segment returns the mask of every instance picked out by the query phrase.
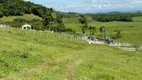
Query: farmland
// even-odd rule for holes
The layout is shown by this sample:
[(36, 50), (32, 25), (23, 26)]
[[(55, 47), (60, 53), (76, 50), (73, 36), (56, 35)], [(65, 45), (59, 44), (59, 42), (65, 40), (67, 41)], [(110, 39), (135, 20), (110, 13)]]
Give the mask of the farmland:
[[(46, 0), (0, 0), (0, 80), (142, 80), (142, 11), (131, 11), (134, 10), (140, 10), (142, 1), (138, 0), (134, 0), (130, 1), (126, 0), (122, 1), (116, 0), (118, 1), (105, 0), (107, 1), (89, 0), (82, 0), (78, 1), (70, 0), (67, 1), (63, 0), (52, 0), (54, 1)], [(52, 8), (47, 8), (50, 6)], [(116, 10), (123, 10), (119, 11)], [(122, 12), (127, 11), (129, 12)]]
[[(114, 47), (110, 47), (106, 45), (96, 45), (94, 44), (90, 45), (86, 42), (80, 39), (78, 40), (73, 38), (73, 35), (67, 34), (60, 34), (48, 32), (30, 31), (23, 30), (16, 28), (0, 28), (0, 79), (3, 80), (39, 80), (37, 79), (44, 80), (80, 80), (116, 80), (142, 80), (142, 69), (141, 71), (142, 63), (142, 56), (141, 51), (137, 51), (133, 52), (124, 51)], [(115, 30), (121, 30), (123, 34), (123, 37), (114, 41), (129, 43), (133, 44), (142, 45), (142, 26), (141, 28), (142, 23), (140, 22), (142, 18), (138, 17), (133, 18), (134, 22), (120, 22), (116, 21), (110, 22), (99, 22), (95, 21), (88, 17), (87, 20), (89, 25), (96, 26), (97, 30), (95, 33), (97, 36), (101, 35), (99, 28), (104, 25), (106, 26), (106, 32), (107, 36), (111, 36), (115, 35)], [(81, 29), (80, 24), (77, 18), (64, 18), (63, 21), (66, 27), (74, 30), (81, 35)], [(23, 16), (18, 16), (4, 17), (0, 19), (5, 22), (6, 21), (11, 21), (17, 18), (24, 18), (30, 20), (39, 17), (32, 15), (27, 15)], [(86, 32), (89, 33), (89, 31)]]
[[(131, 80), (138, 80), (142, 79), (142, 69), (141, 71), (142, 63), (142, 56), (141, 51), (131, 52), (120, 50), (116, 48), (110, 47), (103, 45), (90, 45), (84, 41), (72, 39), (73, 38), (68, 38), (61, 34), (52, 33), (48, 32), (37, 32), (25, 31), (13, 28), (12, 30), (7, 28), (3, 29), (4, 28), (0, 28), (0, 45), (1, 43), (0, 50), (0, 76), (2, 80), (33, 80), (37, 79), (44, 80), (67, 80), (65, 79), (74, 80), (83, 79), (90, 80), (94, 79), (101, 80)], [(129, 25), (123, 25), (127, 23), (120, 22), (114, 22), (117, 23), (122, 23), (123, 27), (125, 28), (119, 27), (121, 28), (117, 27), (119, 29), (125, 29), (130, 31), (134, 31), (134, 29), (138, 29), (134, 27), (130, 28), (126, 27)], [(90, 26), (91, 25), (95, 24), (100, 22), (90, 22)], [(110, 29), (110, 30), (107, 31), (111, 32), (111, 27), (107, 29)], [(139, 39), (138, 41), (137, 43), (141, 43)], [(106, 24), (110, 25), (110, 22)], [(80, 28), (76, 28), (77, 31)], [(122, 39), (122, 41), (125, 41), (125, 39)], [(73, 27), (74, 27), (72, 23), (71, 23)], [(138, 27), (140, 28), (140, 24)]]
[[(102, 34), (99, 32), (99, 29), (100, 27), (105, 25), (106, 27), (106, 33), (108, 37), (109, 35), (109, 37), (116, 34), (115, 33), (114, 31), (116, 30), (120, 30), (122, 32), (123, 36), (124, 37), (117, 40), (115, 41), (128, 43), (135, 44), (142, 44), (142, 36), (141, 38), (142, 33), (141, 28), (142, 30), (142, 25), (141, 27), (142, 23), (139, 21), (142, 20), (142, 18), (140, 17), (134, 17), (133, 20), (135, 21), (131, 22), (121, 22), (117, 21), (109, 22), (100, 22), (94, 21), (90, 18), (88, 18), (88, 24), (91, 26), (96, 26), (97, 30), (98, 31), (94, 34), (98, 35)], [(63, 20), (66, 26), (73, 29), (74, 30), (79, 31), (77, 32), (81, 33), (81, 29), (80, 25), (78, 21), (78, 19), (74, 18), (68, 19), (64, 18)]]

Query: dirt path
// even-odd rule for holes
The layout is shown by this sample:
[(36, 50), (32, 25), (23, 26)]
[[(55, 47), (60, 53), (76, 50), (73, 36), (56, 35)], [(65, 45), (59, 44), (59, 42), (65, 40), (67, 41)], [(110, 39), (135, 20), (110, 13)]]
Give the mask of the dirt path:
[(75, 74), (76, 76), (75, 72), (76, 74), (76, 69), (78, 66), (79, 65), (82, 63), (82, 60), (80, 59), (76, 61), (71, 64), (65, 71), (65, 80), (75, 80)]
[(64, 75), (65, 79), (63, 80), (75, 80), (76, 74), (76, 70), (80, 64), (84, 61), (85, 57), (82, 55), (78, 54), (78, 56), (74, 59), (72, 63), (67, 66), (65, 70), (64, 68), (64, 73), (65, 71)]

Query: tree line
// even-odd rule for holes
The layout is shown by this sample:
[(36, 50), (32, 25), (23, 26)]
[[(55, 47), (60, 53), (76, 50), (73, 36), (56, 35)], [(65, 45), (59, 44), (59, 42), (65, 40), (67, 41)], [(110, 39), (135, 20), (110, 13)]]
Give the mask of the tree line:
[(132, 20), (133, 22), (132, 17), (142, 16), (142, 13), (140, 12), (136, 12), (138, 13), (113, 13), (99, 14), (86, 14), (87, 16), (91, 16), (93, 20), (102, 22), (106, 22), (117, 21), (125, 21), (132, 22)]
[(65, 26), (62, 20), (61, 14), (58, 14), (60, 13), (56, 11), (52, 8), (47, 8), (44, 6), (37, 4), (35, 4), (29, 1), (19, 0), (0, 0), (0, 17), (7, 16), (23, 16), (25, 14), (33, 14), (38, 16), (42, 18), (42, 20), (38, 19), (34, 19), (29, 21), (21, 18), (17, 18), (12, 21), (14, 22), (7, 22), (5, 23), (10, 25), (10, 26), (19, 28), (26, 23), (27, 23), (31, 24), (33, 29), (38, 30), (51, 30), (57, 32), (70, 32), (70, 33), (74, 32), (73, 30), (69, 28), (65, 28)]
[(30, 13), (37, 15), (41, 17), (43, 17), (45, 13), (50, 9), (48, 8), (47, 8), (44, 6), (32, 3), (33, 2), (26, 2), (23, 0), (0, 0), (0, 17), (7, 16), (12, 16), (21, 15), (21, 16), (25, 14), (32, 14)]

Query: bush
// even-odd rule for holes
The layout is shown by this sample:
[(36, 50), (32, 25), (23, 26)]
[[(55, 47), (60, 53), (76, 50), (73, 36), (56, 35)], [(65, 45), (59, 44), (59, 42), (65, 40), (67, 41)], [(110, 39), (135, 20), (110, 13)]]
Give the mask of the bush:
[(71, 28), (67, 28), (66, 27), (65, 32), (73, 33), (73, 30)]
[(3, 16), (3, 12), (0, 11), (0, 18), (4, 17)]
[(45, 27), (43, 25), (41, 20), (39, 19), (34, 19), (30, 21), (31, 25), (32, 25), (32, 29), (39, 30), (45, 30)]
[(52, 31), (62, 33), (60, 32), (65, 32), (65, 26), (62, 22), (61, 24), (59, 24), (56, 26), (52, 26), (51, 29)]
[(17, 28), (21, 28), (21, 26), (23, 26), (25, 24), (30, 22), (23, 18), (15, 18), (13, 21), (13, 25), (12, 26)]
[(16, 18), (12, 21), (15, 22), (29, 22), (23, 18)]
[(115, 31), (115, 35), (112, 36), (113, 39), (118, 39), (123, 37), (122, 34), (123, 33), (119, 30), (115, 30), (114, 33)]
[(29, 22), (33, 23), (37, 22), (41, 22), (41, 20), (39, 19), (33, 19)]

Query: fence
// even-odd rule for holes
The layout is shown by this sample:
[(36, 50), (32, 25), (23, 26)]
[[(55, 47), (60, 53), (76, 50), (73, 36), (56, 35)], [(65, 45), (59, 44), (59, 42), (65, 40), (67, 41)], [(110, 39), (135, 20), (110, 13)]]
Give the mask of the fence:
[(0, 27), (0, 31), (4, 32), (5, 33), (18, 34), (25, 35), (29, 36), (27, 35), (32, 36), (36, 36), (34, 37), (38, 36), (36, 37), (42, 37), (40, 38), (45, 37), (48, 39), (50, 38), (51, 39), (66, 40), (70, 41), (74, 41), (78, 42), (85, 43), (85, 41), (81, 39), (83, 38), (80, 36), (75, 35), (71, 34), (61, 33), (55, 33), (52, 31), (44, 31), (30, 30), (23, 30), (18, 28), (6, 27), (2, 27), (1, 29)]

